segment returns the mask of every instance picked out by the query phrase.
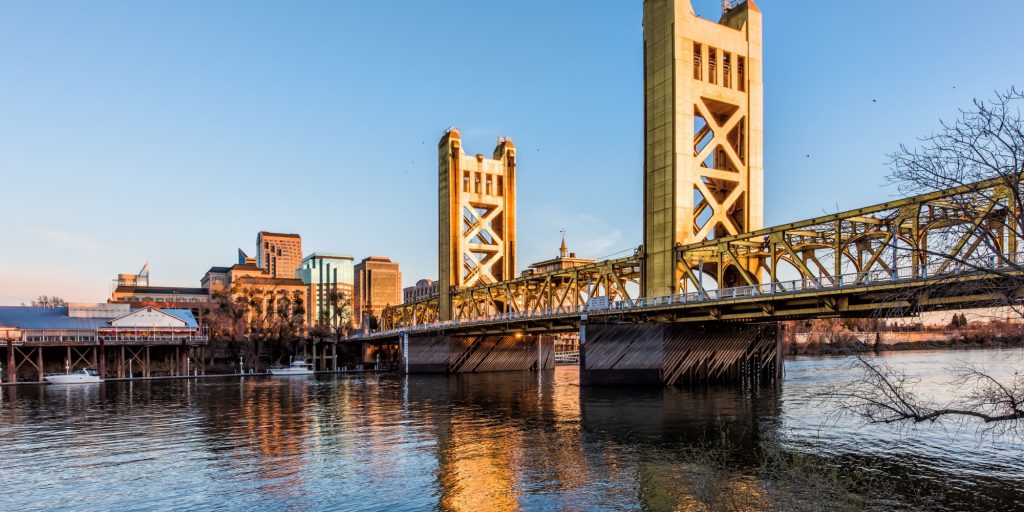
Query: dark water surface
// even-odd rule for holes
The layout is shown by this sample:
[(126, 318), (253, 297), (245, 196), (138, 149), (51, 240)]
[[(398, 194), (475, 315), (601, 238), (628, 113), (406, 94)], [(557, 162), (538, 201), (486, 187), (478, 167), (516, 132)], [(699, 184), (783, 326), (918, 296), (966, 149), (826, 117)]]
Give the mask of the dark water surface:
[[(787, 362), (785, 383), (780, 391), (580, 389), (576, 369), (562, 367), (554, 372), (460, 376), (269, 378), (114, 383), (80, 386), (23, 386), (0, 388), (0, 509), (5, 510), (508, 510), (689, 510), (694, 503), (684, 477), (695, 468), (686, 449), (724, 439), (741, 457), (735, 462), (740, 473), (761, 445), (787, 453), (808, 453), (857, 474), (884, 475), (901, 493), (933, 495), (929, 508), (952, 510), (1024, 510), (1024, 453), (1020, 440), (1004, 434), (980, 434), (975, 428), (927, 427), (896, 429), (835, 417), (827, 407), (807, 398), (827, 384), (855, 377), (846, 359), (803, 359)], [(948, 368), (961, 361), (980, 363), (1003, 376), (1023, 366), (1020, 351), (898, 353), (887, 357), (890, 363), (922, 378), (922, 389), (941, 398), (947, 391)]]

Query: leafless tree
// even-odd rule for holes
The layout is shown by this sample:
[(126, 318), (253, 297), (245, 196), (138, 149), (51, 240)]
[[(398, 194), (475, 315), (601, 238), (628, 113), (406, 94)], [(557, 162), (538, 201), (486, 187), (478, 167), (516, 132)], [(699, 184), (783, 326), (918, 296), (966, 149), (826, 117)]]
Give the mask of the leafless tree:
[[(1018, 321), (1024, 316), (1024, 261), (1018, 241), (1024, 237), (1024, 119), (1021, 112), (1024, 93), (1013, 88), (989, 101), (975, 100), (971, 108), (962, 110), (953, 122), (942, 122), (939, 132), (921, 139), (916, 147), (902, 145), (891, 156), (891, 181), (906, 195), (957, 190), (943, 199), (933, 227), (918, 239), (899, 247), (896, 240), (890, 248), (904, 264), (941, 266), (942, 270), (957, 269), (963, 278), (937, 280), (930, 288), (887, 298), (886, 303), (909, 304), (904, 310), (879, 310), (879, 316), (906, 316), (918, 314), (914, 294), (942, 295), (954, 287), (959, 295), (986, 297), (983, 304), (1009, 310)], [(854, 414), (872, 423), (918, 423), (948, 421), (974, 421), (1003, 428), (1017, 428), (1024, 417), (1024, 378), (1019, 370), (1010, 378), (999, 378), (978, 367), (963, 365), (951, 369), (958, 395), (943, 404), (918, 392), (919, 381), (888, 365), (857, 357), (863, 373), (855, 382), (827, 389), (821, 396), (836, 403), (843, 412)]]
[[(52, 308), (67, 307), (67, 302), (60, 297), (56, 296), (39, 295), (37, 298), (31, 301), (31, 307)], [(24, 303), (22, 303), (23, 307)]]
[(957, 190), (955, 194), (943, 198), (944, 212), (935, 222), (937, 228), (925, 230), (923, 237), (908, 247), (894, 247), (903, 266), (913, 261), (929, 262), (966, 271), (982, 271), (998, 279), (965, 279), (954, 282), (955, 286), (1002, 299), (995, 304), (1012, 310), (1017, 317), (1024, 317), (1020, 293), (1024, 286), (1024, 260), (1020, 241), (1024, 235), (1024, 121), (1020, 108), (1024, 102), (1024, 93), (1012, 88), (1007, 92), (997, 93), (992, 101), (975, 100), (971, 108), (961, 110), (955, 122), (942, 122), (939, 132), (921, 139), (916, 147), (901, 146), (890, 157), (891, 172), (889, 179), (904, 195)]
[(936, 423), (948, 420), (957, 421), (967, 420), (978, 421), (1000, 431), (1017, 429), (1024, 420), (1024, 374), (1018, 371), (1010, 378), (999, 379), (977, 365), (962, 364), (950, 369), (955, 378), (952, 383), (958, 391), (957, 395), (943, 403), (918, 391), (921, 380), (883, 362), (870, 361), (858, 355), (857, 364), (863, 372), (859, 378), (851, 382), (834, 385), (821, 392), (819, 396), (837, 405), (842, 413), (854, 415), (875, 424)]

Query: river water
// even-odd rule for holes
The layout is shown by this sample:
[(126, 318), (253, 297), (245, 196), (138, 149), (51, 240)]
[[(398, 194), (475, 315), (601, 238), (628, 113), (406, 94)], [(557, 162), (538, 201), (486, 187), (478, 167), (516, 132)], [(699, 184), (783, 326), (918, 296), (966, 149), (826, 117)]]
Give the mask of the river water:
[[(1024, 450), (1018, 437), (952, 425), (908, 427), (870, 426), (852, 418), (836, 417), (833, 409), (809, 397), (830, 383), (852, 379), (858, 374), (845, 359), (810, 358), (788, 361), (781, 390), (746, 392), (728, 389), (675, 390), (579, 388), (577, 369), (565, 366), (549, 372), (458, 376), (337, 376), (159, 381), (76, 386), (17, 386), (0, 389), (0, 506), (2, 510), (556, 510), (700, 510), (693, 475), (705, 472), (696, 456), (707, 447), (726, 446), (724, 461), (734, 468), (736, 482), (746, 482), (766, 452), (814, 457), (816, 466), (841, 469), (844, 480), (865, 477), (891, 483), (889, 507), (896, 509), (977, 510), (1024, 510)], [(920, 390), (941, 397), (948, 392), (948, 368), (962, 361), (978, 363), (1003, 376), (1023, 366), (1021, 351), (975, 351), (971, 352), (906, 352), (885, 356), (888, 363), (922, 379)]]

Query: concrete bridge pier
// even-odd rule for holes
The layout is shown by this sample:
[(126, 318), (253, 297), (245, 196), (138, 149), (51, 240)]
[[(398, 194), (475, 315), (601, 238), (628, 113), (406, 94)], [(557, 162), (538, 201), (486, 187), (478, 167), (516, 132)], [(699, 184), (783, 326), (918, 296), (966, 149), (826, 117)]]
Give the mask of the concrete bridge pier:
[(435, 335), (431, 336), (411, 336), (403, 333), (400, 343), (402, 357), (400, 370), (406, 373), (478, 373), (512, 371), (543, 370), (554, 368), (554, 335), (519, 334), (472, 336)]
[(781, 381), (782, 369), (780, 338), (775, 324), (732, 324), (719, 322), (694, 324), (656, 323), (619, 324), (605, 323), (590, 323), (583, 321), (580, 330), (580, 385), (585, 386), (606, 386), (655, 385), (674, 386), (725, 384), (747, 386), (771, 385)]

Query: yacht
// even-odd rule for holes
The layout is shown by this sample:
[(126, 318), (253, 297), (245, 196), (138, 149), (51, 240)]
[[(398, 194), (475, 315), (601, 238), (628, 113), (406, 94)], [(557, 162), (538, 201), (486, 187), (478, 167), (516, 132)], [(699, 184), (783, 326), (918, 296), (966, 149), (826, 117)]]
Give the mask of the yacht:
[(99, 383), (103, 381), (97, 370), (90, 368), (85, 368), (64, 374), (44, 376), (44, 380), (48, 383), (53, 384), (74, 384)]
[(302, 358), (293, 358), (289, 366), (283, 366), (271, 367), (269, 371), (271, 375), (278, 376), (314, 375), (311, 363)]

